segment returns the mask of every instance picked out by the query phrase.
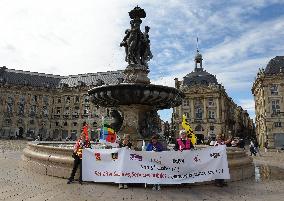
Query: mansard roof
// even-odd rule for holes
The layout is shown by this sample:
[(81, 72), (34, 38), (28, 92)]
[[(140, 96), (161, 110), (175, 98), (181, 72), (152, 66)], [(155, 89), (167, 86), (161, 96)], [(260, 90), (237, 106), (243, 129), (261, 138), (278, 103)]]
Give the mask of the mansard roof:
[(65, 78), (62, 76), (54, 75), (41, 73), (25, 71), (19, 70), (9, 69), (4, 66), (0, 68), (0, 83), (6, 84), (17, 85), (24, 85), (38, 87), (42, 87), (55, 88), (59, 83), (62, 78)]
[(61, 80), (60, 84), (66, 84), (70, 87), (74, 87), (80, 85), (93, 86), (106, 85), (104, 84), (110, 85), (117, 84), (121, 83), (124, 79), (124, 75), (122, 70), (117, 70), (119, 71), (109, 71), (105, 72), (91, 73), (75, 75), (71, 75)]
[(283, 73), (284, 69), (284, 56), (276, 56), (276, 57), (270, 60), (265, 69), (265, 74), (277, 74), (281, 72), (281, 69)]
[(124, 78), (123, 70), (93, 73), (65, 76), (56, 75), (25, 71), (19, 70), (9, 69), (4, 66), (0, 68), (0, 84), (21, 85), (37, 87), (57, 88), (63, 85), (67, 87), (86, 86), (92, 86), (108, 84), (117, 84), (123, 82)]
[(183, 78), (183, 85), (191, 86), (196, 85), (204, 85), (209, 86), (211, 84), (218, 84), (216, 77), (213, 75), (204, 70), (202, 69), (204, 68), (195, 68), (195, 70), (188, 74)]

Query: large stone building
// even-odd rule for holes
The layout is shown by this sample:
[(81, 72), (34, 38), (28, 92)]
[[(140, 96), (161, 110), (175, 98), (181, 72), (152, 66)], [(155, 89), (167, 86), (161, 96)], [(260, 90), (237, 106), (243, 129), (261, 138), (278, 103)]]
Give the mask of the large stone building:
[(122, 82), (124, 78), (123, 71), (117, 71), (98, 73), (92, 73), (69, 76), (60, 76), (9, 69), (5, 67), (0, 67), (0, 137), (9, 138), (19, 136), (30, 138), (34, 138), (39, 135), (44, 139), (62, 140), (68, 137), (74, 139), (79, 134), (83, 122), (86, 121), (92, 127), (92, 136), (96, 133), (96, 128), (101, 126), (101, 116), (109, 116), (109, 109), (97, 107), (91, 102), (88, 94), (88, 90), (93, 87), (106, 84), (117, 84)]
[(175, 79), (175, 87), (181, 90), (186, 95), (181, 106), (174, 108), (172, 120), (173, 126), (175, 130), (182, 129), (181, 126), (182, 115), (185, 114), (190, 125), (199, 139), (214, 137), (220, 134), (225, 136), (223, 137), (234, 136), (238, 136), (244, 138), (254, 136), (254, 127), (253, 122), (250, 118), (246, 110), (243, 110), (241, 106), (236, 105), (233, 101), (227, 94), (223, 86), (217, 82), (216, 76), (209, 73), (203, 68), (202, 61), (202, 56), (197, 49), (197, 53), (195, 57), (195, 67), (193, 71), (185, 76), (182, 81)]
[(277, 56), (270, 60), (265, 69), (260, 69), (257, 75), (255, 82), (253, 83), (252, 92), (254, 96), (255, 100), (256, 126), (256, 131), (258, 139), (262, 146), (267, 139), (268, 141), (268, 146), (272, 148), (284, 148), (284, 56)]

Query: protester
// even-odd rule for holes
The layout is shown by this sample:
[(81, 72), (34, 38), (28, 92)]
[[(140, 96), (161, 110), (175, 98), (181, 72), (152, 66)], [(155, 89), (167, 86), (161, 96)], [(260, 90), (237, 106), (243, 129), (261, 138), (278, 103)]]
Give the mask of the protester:
[[(119, 148), (125, 147), (129, 149), (131, 149), (132, 145), (132, 143), (130, 141), (130, 135), (128, 134), (126, 135), (125, 135), (123, 140), (119, 143)], [(125, 184), (119, 183), (119, 189), (126, 189), (128, 188), (128, 184), (126, 182)]]
[(73, 168), (71, 174), (71, 175), (68, 180), (67, 184), (69, 184), (73, 182), (74, 178), (75, 175), (78, 167), (80, 164), (80, 169), (79, 182), (82, 186), (82, 152), (84, 148), (88, 148), (90, 147), (90, 143), (87, 139), (86, 141), (86, 136), (84, 132), (82, 132), (79, 138), (74, 146), (73, 153), (72, 157), (74, 158)]
[(180, 151), (193, 149), (194, 147), (190, 139), (188, 137), (187, 139), (187, 134), (185, 130), (181, 130), (180, 133), (180, 138), (177, 139), (176, 142), (174, 149), (174, 150), (178, 151), (178, 150)]
[(249, 146), (250, 152), (250, 156), (252, 156), (252, 155), (256, 156), (255, 147), (255, 146), (252, 140), (251, 141)]
[(266, 140), (264, 144), (265, 152), (265, 154), (268, 150), (268, 140)]
[[(220, 134), (219, 136), (218, 134), (217, 139), (214, 145), (215, 146), (225, 145), (225, 143), (222, 138)], [(216, 186), (221, 187), (225, 186), (226, 184), (224, 181), (224, 179), (215, 179), (215, 182)]]
[[(163, 151), (163, 149), (162, 144), (158, 142), (158, 138), (155, 134), (153, 137), (152, 135), (151, 141), (147, 146), (146, 151), (152, 151), (159, 152)], [(161, 190), (161, 188), (159, 184), (154, 184), (153, 188), (151, 189), (154, 190), (159, 190), (157, 191)]]

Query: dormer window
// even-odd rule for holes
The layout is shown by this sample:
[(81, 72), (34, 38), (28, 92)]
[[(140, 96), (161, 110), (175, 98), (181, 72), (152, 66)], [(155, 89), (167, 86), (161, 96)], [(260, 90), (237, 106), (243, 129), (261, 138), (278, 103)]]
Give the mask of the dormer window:
[(184, 99), (186, 100), (183, 100), (183, 106), (189, 106), (190, 105), (190, 101), (188, 99)]

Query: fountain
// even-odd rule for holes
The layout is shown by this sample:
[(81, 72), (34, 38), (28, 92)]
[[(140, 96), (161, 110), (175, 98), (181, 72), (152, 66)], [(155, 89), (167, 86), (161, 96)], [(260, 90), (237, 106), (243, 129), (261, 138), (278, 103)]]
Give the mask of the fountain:
[[(146, 14), (144, 10), (136, 6), (132, 11), (129, 12), (131, 28), (126, 31), (126, 35), (122, 41), (121, 46), (125, 47), (127, 66), (124, 72), (125, 76), (124, 82), (117, 85), (108, 85), (96, 87), (90, 90), (89, 93), (92, 97), (92, 101), (99, 106), (112, 108), (112, 115), (117, 120), (110, 125), (121, 134), (130, 134), (135, 141), (138, 142), (137, 147), (141, 147), (141, 140), (146, 139), (155, 132), (156, 123), (151, 120), (157, 114), (157, 110), (178, 106), (182, 103), (183, 94), (179, 90), (170, 87), (150, 84), (150, 80), (148, 77), (149, 70), (147, 62), (152, 58), (148, 33), (150, 28), (146, 26), (144, 34), (140, 30), (141, 18), (145, 18)], [(44, 142), (29, 142), (27, 147), (24, 149), (23, 160), (24, 167), (40, 174), (66, 178), (70, 176), (73, 162), (72, 153), (72, 142)], [(233, 148), (227, 148), (228, 163), (231, 177), (230, 181), (242, 180), (254, 176), (254, 167), (252, 162), (252, 158), (247, 155), (245, 149)], [(206, 147), (197, 146), (198, 149)]]
[(133, 141), (136, 142), (140, 142), (137, 147), (141, 148), (141, 140), (145, 139), (149, 139), (150, 136), (157, 132), (158, 125), (153, 119), (157, 118), (157, 110), (170, 108), (178, 106), (182, 103), (183, 93), (175, 88), (164, 86), (150, 84), (150, 80), (148, 77), (149, 70), (148, 66), (148, 62), (153, 56), (150, 49), (149, 31), (151, 27), (145, 26), (145, 31), (143, 34), (140, 28), (142, 22), (141, 18), (146, 18), (146, 12), (138, 6), (129, 12), (131, 28), (125, 31), (125, 36), (119, 46), (124, 47), (126, 55), (125, 60), (129, 64), (124, 71), (125, 81), (117, 85), (108, 85), (96, 87), (90, 90), (88, 94), (92, 97), (92, 101), (95, 105), (112, 108), (120, 113), (123, 120), (122, 124), (115, 128), (113, 128), (121, 134), (130, 134)]

